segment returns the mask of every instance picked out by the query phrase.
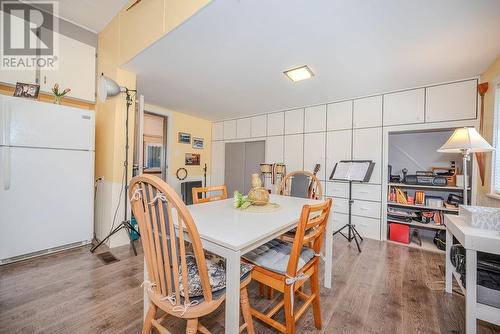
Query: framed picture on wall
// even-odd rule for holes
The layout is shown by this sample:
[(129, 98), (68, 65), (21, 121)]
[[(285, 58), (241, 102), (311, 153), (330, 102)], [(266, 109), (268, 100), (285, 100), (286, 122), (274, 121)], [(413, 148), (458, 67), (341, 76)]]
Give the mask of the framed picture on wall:
[(204, 147), (204, 139), (202, 138), (197, 138), (193, 137), (193, 141), (192, 146), (194, 149), (203, 149)]
[(17, 97), (21, 97), (33, 99), (37, 99), (38, 98), (40, 86), (35, 84), (31, 84), (16, 82), (16, 87), (14, 91), (14, 96)]
[(181, 143), (186, 144), (190, 144), (191, 142), (191, 134), (187, 133), (179, 132), (178, 135), (178, 142)]
[(200, 165), (200, 154), (190, 153), (185, 153), (185, 165)]

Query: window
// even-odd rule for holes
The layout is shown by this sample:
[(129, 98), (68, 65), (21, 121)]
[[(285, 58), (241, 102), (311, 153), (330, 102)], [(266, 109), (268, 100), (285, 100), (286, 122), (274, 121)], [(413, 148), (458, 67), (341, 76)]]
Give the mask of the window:
[(161, 144), (153, 143), (149, 143), (145, 145), (146, 147), (145, 153), (144, 155), (145, 167), (149, 169), (159, 169), (161, 168), (161, 164), (162, 150), (163, 146)]
[(494, 120), (493, 139), (493, 143), (495, 150), (493, 154), (492, 165), (492, 180), (491, 191), (492, 193), (500, 195), (500, 78), (495, 82), (494, 89)]

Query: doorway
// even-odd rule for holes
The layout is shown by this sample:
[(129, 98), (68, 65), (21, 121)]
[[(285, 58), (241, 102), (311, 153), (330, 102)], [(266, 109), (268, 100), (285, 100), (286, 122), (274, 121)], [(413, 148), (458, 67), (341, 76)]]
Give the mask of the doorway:
[(251, 189), (251, 174), (256, 173), (260, 173), (260, 163), (265, 162), (265, 141), (253, 141), (249, 142), (225, 143), (225, 183), (229, 194), (233, 194), (236, 190), (245, 194)]

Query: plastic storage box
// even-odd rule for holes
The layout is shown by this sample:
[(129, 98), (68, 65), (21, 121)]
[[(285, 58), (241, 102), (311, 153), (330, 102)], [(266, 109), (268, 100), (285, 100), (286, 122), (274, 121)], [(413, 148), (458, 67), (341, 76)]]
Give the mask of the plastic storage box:
[(410, 243), (410, 230), (409, 226), (401, 224), (394, 223), (390, 223), (389, 226), (390, 232), (389, 239), (392, 241), (408, 244)]

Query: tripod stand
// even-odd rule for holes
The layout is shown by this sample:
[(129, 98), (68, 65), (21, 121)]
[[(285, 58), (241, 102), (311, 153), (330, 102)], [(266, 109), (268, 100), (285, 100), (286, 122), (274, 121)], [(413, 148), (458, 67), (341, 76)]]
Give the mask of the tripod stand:
[[(348, 223), (338, 230), (333, 233), (333, 236), (339, 233), (340, 234), (347, 239), (350, 244), (352, 240), (355, 240), (358, 251), (361, 252), (360, 244), (363, 240), (363, 239), (356, 229), (354, 224), (352, 224), (351, 219), (352, 219), (351, 215), (351, 211), (353, 202), (351, 192), (352, 194), (352, 182), (354, 181), (349, 181), (349, 208)], [(347, 229), (347, 235), (342, 232), (346, 227)], [(360, 240), (359, 242), (358, 240), (358, 236)]]
[(125, 126), (126, 130), (126, 134), (124, 170), (124, 177), (122, 183), (122, 188), (124, 199), (124, 220), (116, 227), (103, 239), (96, 245), (91, 248), (90, 252), (94, 253), (93, 252), (104, 243), (113, 235), (120, 231), (120, 230), (125, 229), (129, 238), (134, 254), (137, 255), (137, 251), (133, 240), (131, 234), (132, 231), (137, 233), (140, 236), (139, 232), (132, 225), (127, 217), (128, 215), (128, 202), (127, 198), (128, 188), (128, 183), (129, 147), (129, 111), (132, 101), (131, 93), (136, 91), (125, 88), (126, 98), (126, 122)]

